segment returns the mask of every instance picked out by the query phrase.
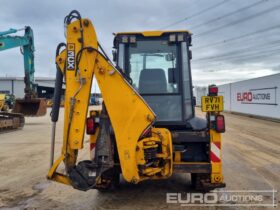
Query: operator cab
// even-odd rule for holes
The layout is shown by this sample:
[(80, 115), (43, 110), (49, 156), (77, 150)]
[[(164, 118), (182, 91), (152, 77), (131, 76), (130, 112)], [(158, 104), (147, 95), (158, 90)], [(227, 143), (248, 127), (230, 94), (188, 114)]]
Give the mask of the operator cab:
[(192, 91), (192, 84), (190, 66), (191, 52), (189, 48), (191, 45), (191, 33), (187, 31), (147, 31), (149, 32), (129, 33), (117, 33), (114, 40), (114, 47), (116, 51), (114, 54), (114, 60), (119, 68), (121, 69), (133, 86), (145, 100), (153, 110), (157, 117), (155, 126), (179, 126), (186, 127), (186, 122), (194, 117), (194, 111)]

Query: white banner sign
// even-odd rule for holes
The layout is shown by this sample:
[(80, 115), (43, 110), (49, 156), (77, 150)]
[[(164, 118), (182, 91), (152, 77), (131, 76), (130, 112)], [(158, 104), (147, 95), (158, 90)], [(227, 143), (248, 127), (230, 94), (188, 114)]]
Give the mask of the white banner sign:
[(251, 89), (247, 90), (249, 91), (237, 92), (236, 95), (236, 100), (242, 104), (253, 104), (272, 105), (277, 105), (276, 96), (277, 87), (268, 87), (270, 88)]

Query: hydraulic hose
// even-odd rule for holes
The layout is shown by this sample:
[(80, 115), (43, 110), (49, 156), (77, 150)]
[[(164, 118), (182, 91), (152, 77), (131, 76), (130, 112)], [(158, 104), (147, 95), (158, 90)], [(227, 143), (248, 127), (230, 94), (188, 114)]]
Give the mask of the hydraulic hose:
[[(63, 74), (58, 65), (57, 63), (56, 66), (57, 70), (56, 75), (55, 88), (54, 93), (53, 102), (51, 118), (52, 122), (57, 122), (59, 116), (59, 112), (61, 99), (62, 92), (63, 78)], [(60, 43), (57, 48), (56, 52), (56, 56), (58, 56), (60, 51), (60, 48), (66, 46), (65, 43)]]
[[(62, 92), (63, 78), (63, 74), (61, 70), (58, 65), (59, 64), (56, 64), (56, 68), (57, 70), (56, 75), (55, 88), (54, 93), (52, 110), (51, 114), (52, 128), (51, 143), (50, 162), (50, 167), (52, 167), (54, 160), (55, 139), (56, 126), (56, 122), (58, 121), (60, 105)], [(58, 56), (62, 47), (66, 47), (66, 44), (64, 43), (60, 43), (57, 47), (56, 53), (56, 57)]]

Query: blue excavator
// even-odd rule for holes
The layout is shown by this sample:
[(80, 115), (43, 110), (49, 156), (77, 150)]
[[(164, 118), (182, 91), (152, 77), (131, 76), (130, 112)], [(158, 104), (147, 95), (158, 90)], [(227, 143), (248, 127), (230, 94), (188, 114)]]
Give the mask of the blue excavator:
[[(37, 93), (37, 86), (38, 86), (35, 82), (34, 75), (35, 71), (34, 64), (34, 50), (35, 52), (33, 31), (29, 25), (21, 29), (9, 29), (8, 31), (0, 32), (0, 51), (8, 50), (9, 49), (19, 47), (24, 59), (24, 79), (25, 87), (24, 91), (25, 95), (23, 99), (16, 99), (15, 105), (12, 111), (14, 113), (20, 113), (26, 116), (42, 116), (46, 114), (47, 107), (46, 104), (46, 100), (42, 98), (38, 98)], [(19, 31), (24, 31), (24, 36), (18, 36), (16, 35), (14, 36), (10, 35), (18, 32)]]
[[(38, 86), (35, 82), (34, 75), (35, 71), (34, 64), (34, 52), (35, 50), (34, 45), (34, 41), (33, 30), (28, 26), (21, 29), (10, 29), (7, 31), (0, 32), (0, 51), (7, 50), (13, 48), (20, 47), (20, 51), (23, 56), (24, 60), (24, 81), (25, 85), (24, 92), (24, 98), (17, 98), (15, 102), (14, 106), (11, 112), (7, 111), (0, 111), (0, 132), (2, 131), (18, 129), (23, 127), (25, 122), (24, 116), (42, 116), (46, 114), (47, 108), (46, 100), (42, 98), (38, 98), (37, 89)], [(24, 31), (24, 36), (10, 35), (18, 32), (20, 31)]]

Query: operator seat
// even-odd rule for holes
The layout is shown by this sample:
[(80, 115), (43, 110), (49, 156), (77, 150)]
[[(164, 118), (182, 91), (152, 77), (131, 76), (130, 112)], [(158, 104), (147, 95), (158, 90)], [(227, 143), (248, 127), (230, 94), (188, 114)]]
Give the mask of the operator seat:
[(140, 94), (159, 93), (167, 93), (167, 82), (165, 73), (163, 69), (144, 69), (140, 72), (139, 85), (139, 92)]

